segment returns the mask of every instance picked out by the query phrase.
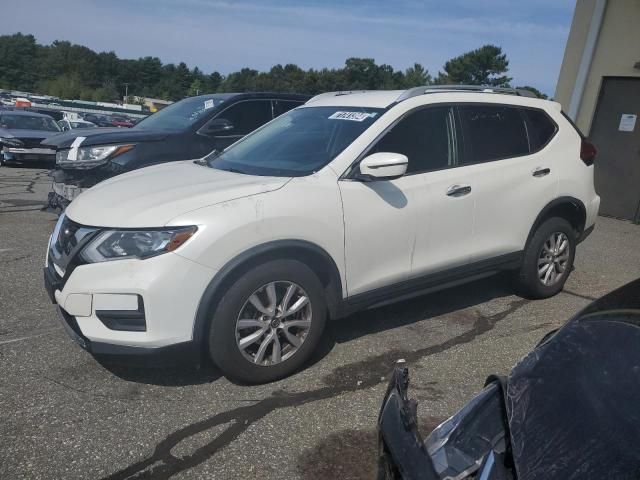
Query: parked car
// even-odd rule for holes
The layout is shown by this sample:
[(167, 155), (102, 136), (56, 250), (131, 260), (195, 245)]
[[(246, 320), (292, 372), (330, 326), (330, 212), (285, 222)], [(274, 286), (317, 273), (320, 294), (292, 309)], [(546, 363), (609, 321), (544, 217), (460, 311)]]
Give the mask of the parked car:
[(53, 163), (55, 159), (55, 150), (41, 145), (42, 141), (50, 136), (58, 134), (61, 130), (51, 116), (25, 111), (2, 109), (0, 113), (0, 143), (2, 147), (2, 154), (0, 158), (0, 165), (12, 163), (45, 162)]
[(60, 112), (62, 116), (59, 120), (79, 121), (81, 120), (86, 121), (83, 116), (87, 115), (86, 113), (73, 111), (63, 110)]
[(82, 120), (70, 120), (64, 119), (57, 122), (60, 127), (62, 131), (67, 131), (81, 129), (95, 128), (98, 127), (94, 123)]
[[(532, 298), (545, 298), (559, 293), (572, 269), (576, 246), (593, 230), (600, 200), (593, 187), (594, 148), (580, 135), (555, 102), (509, 94), (517, 90), (478, 90), (451, 85), (443, 88), (424, 87), (410, 90), (323, 94), (267, 124), (225, 150), (200, 159), (159, 165), (111, 179), (81, 194), (60, 218), (51, 238), (44, 282), (73, 337), (93, 353), (160, 352), (164, 349), (206, 352), (225, 374), (245, 382), (265, 382), (284, 377), (302, 366), (319, 343), (327, 317), (340, 318), (356, 311), (507, 270), (512, 271), (519, 291)], [(224, 132), (235, 123), (223, 113), (207, 124), (209, 131)]]
[(131, 119), (125, 116), (119, 115), (111, 115), (111, 122), (112, 126), (116, 127), (125, 128), (130, 128), (134, 126), (135, 124)]
[(0, 93), (0, 103), (3, 105), (14, 105), (15, 101), (12, 96), (9, 92), (3, 92), (5, 91), (1, 92)]
[(559, 329), (546, 335), (537, 347), (515, 366), (508, 377), (489, 376), (483, 390), (423, 440), (418, 430), (417, 403), (408, 397), (408, 368), (401, 363), (394, 371), (378, 417), (379, 441), (379, 479), (390, 480), (410, 479), (415, 480), (474, 479), (503, 480), (565, 480), (636, 479), (640, 470), (640, 452), (631, 446), (640, 444), (640, 418), (637, 413), (640, 396), (638, 369), (640, 362), (640, 280), (636, 280), (594, 302)]
[(83, 115), (83, 120), (93, 123), (99, 127), (114, 127), (109, 116), (105, 115), (89, 113)]
[[(49, 196), (49, 205), (54, 208), (63, 208), (83, 191), (101, 181), (119, 174), (150, 165), (172, 161), (199, 158), (214, 150), (222, 150), (248, 133), (281, 114), (304, 103), (310, 97), (302, 95), (258, 93), (246, 94), (233, 94), (229, 93), (191, 97), (175, 103), (144, 119), (130, 129), (97, 130), (92, 132), (83, 131), (80, 138), (77, 132), (70, 132), (49, 140), (47, 144), (57, 149), (57, 165), (54, 173), (53, 190)], [(91, 115), (86, 115), (85, 120), (93, 121)]]
[(42, 108), (32, 107), (28, 107), (26, 108), (22, 108), (19, 110), (32, 112), (50, 116), (52, 118), (56, 121), (63, 119), (63, 113), (58, 110)]

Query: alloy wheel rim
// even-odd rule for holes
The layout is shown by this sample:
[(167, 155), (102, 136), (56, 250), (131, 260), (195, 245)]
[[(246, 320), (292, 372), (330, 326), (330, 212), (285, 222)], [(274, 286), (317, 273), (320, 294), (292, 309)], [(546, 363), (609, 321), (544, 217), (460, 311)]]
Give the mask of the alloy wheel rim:
[(236, 321), (236, 337), (237, 347), (245, 358), (256, 365), (267, 366), (278, 364), (293, 356), (300, 348), (308, 335), (312, 319), (312, 312), (311, 303), (307, 294), (304, 289), (295, 283), (288, 281), (275, 281), (264, 285), (256, 290), (248, 297), (240, 311)]
[(539, 254), (537, 266), (539, 279), (542, 284), (546, 286), (552, 286), (559, 282), (566, 270), (568, 264), (570, 251), (569, 238), (564, 232), (553, 232), (543, 244)]

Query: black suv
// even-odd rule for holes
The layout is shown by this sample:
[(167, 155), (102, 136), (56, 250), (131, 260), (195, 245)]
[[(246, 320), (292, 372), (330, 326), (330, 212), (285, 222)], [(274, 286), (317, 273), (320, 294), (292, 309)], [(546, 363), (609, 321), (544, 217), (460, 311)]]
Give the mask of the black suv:
[(261, 93), (228, 93), (189, 97), (173, 104), (146, 118), (130, 129), (110, 128), (66, 132), (46, 140), (44, 144), (56, 148), (56, 168), (53, 173), (53, 191), (49, 195), (49, 207), (63, 209), (84, 190), (110, 177), (143, 167), (165, 162), (200, 158), (215, 150), (222, 150), (252, 131), (285, 112), (306, 102), (311, 97), (295, 94)]

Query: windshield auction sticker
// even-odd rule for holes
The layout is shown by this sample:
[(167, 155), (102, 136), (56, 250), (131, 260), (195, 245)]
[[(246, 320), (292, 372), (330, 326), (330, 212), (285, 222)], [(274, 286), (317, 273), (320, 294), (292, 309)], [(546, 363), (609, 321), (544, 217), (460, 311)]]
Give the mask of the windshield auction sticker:
[(331, 119), (344, 120), (362, 122), (368, 118), (372, 118), (376, 116), (375, 112), (370, 113), (360, 112), (337, 111), (327, 118)]
[(209, 100), (205, 100), (204, 104), (204, 108), (207, 109), (213, 108), (214, 106), (214, 100), (212, 99), (207, 99)]

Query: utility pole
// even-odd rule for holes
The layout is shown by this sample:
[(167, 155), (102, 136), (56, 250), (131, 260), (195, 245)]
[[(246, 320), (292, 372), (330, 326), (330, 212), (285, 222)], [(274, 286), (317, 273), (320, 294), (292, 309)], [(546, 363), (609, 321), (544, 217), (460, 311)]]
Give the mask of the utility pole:
[(129, 83), (124, 83), (125, 89), (125, 103), (129, 102), (128, 101), (128, 87)]

